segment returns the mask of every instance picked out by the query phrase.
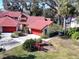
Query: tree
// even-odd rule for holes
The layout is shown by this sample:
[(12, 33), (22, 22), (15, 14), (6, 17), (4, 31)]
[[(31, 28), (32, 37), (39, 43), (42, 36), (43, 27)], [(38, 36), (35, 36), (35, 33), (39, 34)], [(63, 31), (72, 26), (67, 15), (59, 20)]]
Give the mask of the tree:
[(54, 9), (48, 8), (50, 9), (45, 9), (45, 17), (48, 18), (54, 18), (54, 17), (56, 13)]
[(4, 8), (8, 10), (15, 11), (22, 11), (22, 13), (24, 9), (27, 9), (27, 5), (26, 0), (3, 0)]
[(30, 3), (30, 9), (31, 15), (40, 16), (42, 15), (42, 8), (39, 7), (39, 0), (31, 0)]

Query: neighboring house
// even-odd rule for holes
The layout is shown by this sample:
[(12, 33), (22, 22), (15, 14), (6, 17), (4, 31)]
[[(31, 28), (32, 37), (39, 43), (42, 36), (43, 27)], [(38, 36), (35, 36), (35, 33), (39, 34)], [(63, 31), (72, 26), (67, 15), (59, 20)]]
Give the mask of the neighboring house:
[(44, 34), (47, 35), (49, 31), (48, 28), (50, 24), (51, 26), (52, 22), (50, 18), (47, 18), (39, 16), (28, 16), (20, 12), (15, 12), (11, 11), (13, 12), (9, 11), (11, 12), (7, 11), (9, 12), (3, 12), (5, 13), (1, 14), (5, 16), (1, 16), (0, 19), (0, 29), (1, 27), (0, 31), (3, 32), (13, 32), (24, 29), (24, 28), (28, 27), (29, 32), (33, 34), (40, 35)]
[(66, 27), (68, 28), (72, 28), (79, 27), (79, 25), (77, 21), (77, 18), (75, 17), (69, 17), (66, 21)]
[(72, 28), (77, 27), (77, 22), (76, 18), (72, 18), (71, 20), (70, 27)]

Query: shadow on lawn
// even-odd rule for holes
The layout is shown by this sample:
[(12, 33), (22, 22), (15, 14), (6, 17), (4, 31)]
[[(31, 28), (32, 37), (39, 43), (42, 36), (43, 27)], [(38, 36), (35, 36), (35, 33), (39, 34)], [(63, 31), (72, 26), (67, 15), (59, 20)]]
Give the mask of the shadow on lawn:
[(35, 59), (36, 56), (33, 55), (29, 55), (24, 57), (18, 56), (20, 57), (16, 56), (11, 55), (11, 56), (4, 57), (1, 59)]
[(68, 36), (64, 35), (65, 36), (60, 36), (60, 38), (66, 40), (70, 39)]

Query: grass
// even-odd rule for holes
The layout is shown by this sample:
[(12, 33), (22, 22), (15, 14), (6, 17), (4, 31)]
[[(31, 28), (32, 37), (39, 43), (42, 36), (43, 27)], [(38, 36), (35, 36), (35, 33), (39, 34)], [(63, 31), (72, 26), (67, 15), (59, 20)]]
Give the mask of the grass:
[(49, 41), (52, 43), (56, 49), (56, 50), (45, 52), (41, 51), (31, 52), (24, 51), (22, 48), (22, 46), (19, 46), (9, 51), (4, 52), (6, 53), (2, 52), (0, 54), (0, 59), (2, 59), (4, 56), (5, 58), (4, 59), (13, 59), (11, 58), (16, 59), (79, 59), (79, 46), (74, 45), (72, 41), (70, 40), (63, 40), (58, 37), (54, 38), (52, 39), (54, 40)]

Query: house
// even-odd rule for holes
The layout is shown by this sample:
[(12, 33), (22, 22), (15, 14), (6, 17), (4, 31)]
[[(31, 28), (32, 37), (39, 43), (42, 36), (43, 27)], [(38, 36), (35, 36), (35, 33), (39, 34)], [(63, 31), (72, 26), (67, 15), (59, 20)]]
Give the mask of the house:
[(48, 28), (50, 24), (51, 26), (52, 22), (50, 18), (46, 18), (41, 16), (28, 16), (22, 13), (18, 12), (15, 12), (11, 11), (13, 12), (9, 11), (11, 12), (7, 11), (9, 12), (4, 12), (3, 15), (5, 16), (1, 17), (0, 18), (0, 32), (14, 32), (19, 30), (20, 29), (21, 30), (25, 28), (25, 27), (29, 27), (28, 28), (29, 33), (36, 34), (37, 35), (39, 35), (46, 34), (44, 35), (48, 34), (49, 31)]
[(74, 28), (77, 27), (75, 28), (79, 27), (79, 23), (78, 22), (77, 17), (69, 17), (66, 21), (66, 28)]

